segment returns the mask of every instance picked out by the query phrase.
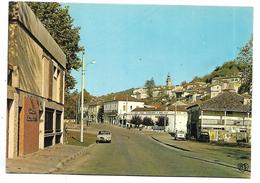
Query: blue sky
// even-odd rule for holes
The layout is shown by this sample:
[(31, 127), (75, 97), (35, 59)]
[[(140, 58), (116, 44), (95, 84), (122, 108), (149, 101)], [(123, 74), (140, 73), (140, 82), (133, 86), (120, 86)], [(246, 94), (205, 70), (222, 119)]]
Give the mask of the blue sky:
[[(251, 37), (253, 28), (253, 9), (245, 7), (206, 7), (198, 6), (148, 5), (116, 5), (86, 4), (65, 4), (70, 6), (70, 13), (74, 20), (74, 25), (82, 27), (80, 32), (81, 38), (80, 44), (84, 46), (86, 50), (85, 60), (90, 63), (93, 59), (97, 60), (95, 65), (87, 65), (86, 72), (86, 89), (93, 95), (97, 96), (134, 87), (142, 87), (147, 79), (154, 78), (156, 84), (160, 85), (164, 84), (168, 73), (170, 73), (174, 84), (180, 84), (183, 80), (190, 81), (195, 76), (202, 76), (212, 71), (217, 66), (221, 65), (225, 62), (235, 58), (240, 49)], [(80, 89), (80, 72), (72, 71), (73, 75), (76, 79), (78, 83), (75, 88)]]

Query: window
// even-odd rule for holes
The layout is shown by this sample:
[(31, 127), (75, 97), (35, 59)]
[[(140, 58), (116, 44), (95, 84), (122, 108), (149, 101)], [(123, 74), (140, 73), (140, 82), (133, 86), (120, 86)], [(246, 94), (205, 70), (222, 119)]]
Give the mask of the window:
[(130, 110), (132, 110), (132, 106), (130, 106)]
[(54, 79), (57, 79), (60, 73), (60, 69), (59, 71), (56, 66), (53, 66), (53, 75)]
[(61, 114), (63, 114), (59, 111), (57, 111), (56, 114), (56, 132), (61, 132)]
[(45, 133), (52, 133), (53, 131), (53, 113), (54, 111), (50, 109), (46, 109), (45, 114)]
[(12, 86), (12, 78), (13, 70), (11, 66), (9, 64), (8, 69), (8, 80), (7, 81), (9, 86)]
[(123, 105), (123, 111), (126, 111), (126, 105)]

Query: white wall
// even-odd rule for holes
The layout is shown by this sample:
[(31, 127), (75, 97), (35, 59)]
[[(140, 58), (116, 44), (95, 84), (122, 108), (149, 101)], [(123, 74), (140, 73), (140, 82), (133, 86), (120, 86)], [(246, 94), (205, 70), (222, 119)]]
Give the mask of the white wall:
[[(134, 112), (135, 111), (128, 113), (127, 118), (127, 120), (131, 120), (132, 117), (136, 115), (140, 116), (143, 120), (144, 117), (149, 117), (156, 123), (158, 119), (157, 117), (162, 116), (167, 116), (169, 120), (168, 126), (166, 127), (166, 131), (172, 132), (176, 131), (174, 130), (175, 116), (175, 111), (146, 111)], [(175, 126), (177, 131), (184, 131), (186, 134), (187, 130), (187, 123), (188, 117), (187, 112), (183, 112), (177, 111), (176, 114), (176, 124)]]

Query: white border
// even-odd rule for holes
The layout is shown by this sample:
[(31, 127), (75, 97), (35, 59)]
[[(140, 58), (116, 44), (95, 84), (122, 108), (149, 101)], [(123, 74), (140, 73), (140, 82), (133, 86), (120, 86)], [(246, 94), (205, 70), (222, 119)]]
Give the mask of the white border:
[[(260, 129), (259, 124), (259, 111), (258, 113), (260, 98), (259, 94), (260, 92), (258, 83), (259, 79), (259, 63), (255, 60), (259, 60), (259, 20), (258, 20), (260, 9), (257, 3), (257, 0), (194, 0), (134, 0), (93, 0), (64, 0), (58, 2), (85, 3), (99, 3), (106, 4), (110, 3), (117, 4), (159, 4), (174, 5), (223, 6), (247, 6), (254, 7), (254, 30), (253, 34), (254, 38), (254, 54), (253, 77), (254, 81), (253, 88), (253, 108), (252, 141), (252, 166), (251, 179), (240, 179), (192, 178), (154, 177), (143, 177), (121, 176), (91, 176), (69, 175), (45, 175), (23, 174), (5, 174), (5, 142), (6, 138), (5, 135), (6, 121), (5, 117), (6, 111), (6, 84), (5, 82), (7, 73), (7, 35), (8, 13), (8, 0), (0, 0), (0, 11), (1, 15), (0, 26), (1, 39), (0, 46), (0, 59), (1, 57), (0, 78), (1, 101), (0, 110), (0, 129), (2, 130), (0, 134), (0, 170), (1, 182), (44, 182), (48, 181), (55, 182), (77, 182), (81, 181), (86, 182), (101, 182), (112, 183), (118, 182), (122, 183), (129, 182), (161, 182), (159, 181), (168, 182), (198, 182), (202, 183), (215, 182), (256, 182), (259, 177), (260, 179), (259, 172), (260, 168), (258, 162), (260, 162), (258, 156), (260, 155), (259, 150), (260, 144), (259, 146), (258, 138), (260, 141), (259, 132)], [(47, 1), (51, 0), (44, 0)]]

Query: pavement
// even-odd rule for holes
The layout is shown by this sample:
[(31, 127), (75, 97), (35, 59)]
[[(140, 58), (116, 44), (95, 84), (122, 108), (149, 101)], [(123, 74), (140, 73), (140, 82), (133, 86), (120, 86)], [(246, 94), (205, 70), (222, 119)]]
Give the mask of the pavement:
[(226, 166), (230, 167), (237, 168), (238, 164), (241, 163), (247, 163), (250, 168), (251, 162), (251, 148), (245, 147), (236, 147), (222, 146), (211, 143), (204, 143), (195, 141), (181, 140), (174, 140), (169, 133), (155, 133), (153, 134), (149, 134), (150, 137), (154, 140), (164, 145), (168, 146), (177, 150), (188, 152), (194, 157), (196, 157), (204, 160), (209, 162), (213, 162)]
[(51, 173), (55, 172), (71, 161), (87, 153), (88, 150), (93, 144), (87, 147), (78, 146), (70, 145), (57, 144), (57, 145), (40, 150), (34, 153), (30, 154), (20, 157), (12, 159), (7, 159), (6, 162), (6, 172), (9, 173)]

